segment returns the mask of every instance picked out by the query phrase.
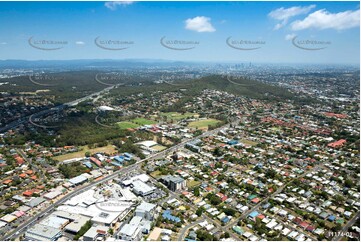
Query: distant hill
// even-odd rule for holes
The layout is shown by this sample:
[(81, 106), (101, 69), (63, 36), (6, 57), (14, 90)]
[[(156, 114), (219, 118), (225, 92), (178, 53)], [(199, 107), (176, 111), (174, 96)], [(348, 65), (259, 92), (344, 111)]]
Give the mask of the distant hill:
[[(113, 80), (103, 80), (97, 81), (97, 74), (102, 75), (106, 72), (92, 71), (70, 71), (58, 73), (45, 74), (43, 79), (32, 76), (21, 76), (17, 77), (0, 79), (2, 83), (8, 82), (12, 85), (0, 85), (0, 92), (33, 92), (37, 90), (50, 90), (38, 95), (53, 95), (58, 103), (64, 103), (95, 92), (110, 86), (106, 84), (115, 84), (124, 83), (125, 85), (111, 91), (111, 95), (128, 95), (132, 93), (150, 93), (158, 90), (169, 91), (177, 91), (181, 89), (185, 89), (188, 96), (195, 96), (205, 89), (213, 89), (253, 98), (280, 100), (281, 99), (296, 99), (293, 95), (284, 88), (274, 86), (264, 83), (246, 78), (238, 78), (215, 75), (206, 76), (200, 79), (173, 82), (169, 83), (155, 84), (153, 79), (148, 79), (143, 77), (133, 76), (129, 76), (125, 79)], [(141, 87), (138, 83), (142, 83)]]
[(217, 75), (213, 75), (202, 78), (193, 83), (195, 87), (202, 88), (214, 89), (219, 90), (226, 91), (233, 94), (238, 95), (255, 98), (265, 99), (271, 97), (275, 98), (288, 99), (293, 99), (294, 96), (284, 88), (278, 87), (247, 78), (237, 77), (237, 78), (230, 76), (229, 77)]

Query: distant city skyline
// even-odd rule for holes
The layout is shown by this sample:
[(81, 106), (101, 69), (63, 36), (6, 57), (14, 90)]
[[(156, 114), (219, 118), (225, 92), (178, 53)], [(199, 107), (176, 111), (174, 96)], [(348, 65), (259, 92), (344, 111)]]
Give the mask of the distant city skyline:
[(1, 59), (38, 60), (117, 59), (151, 59), (181, 61), (214, 62), (295, 63), (344, 64), (360, 64), (360, 17), (359, 2), (145, 2), (119, 1), (117, 2), (0, 2), (0, 39), (0, 47)]

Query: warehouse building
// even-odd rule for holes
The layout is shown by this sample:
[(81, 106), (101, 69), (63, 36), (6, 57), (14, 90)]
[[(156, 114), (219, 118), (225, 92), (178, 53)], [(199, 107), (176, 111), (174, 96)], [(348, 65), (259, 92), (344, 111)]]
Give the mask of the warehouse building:
[(54, 241), (61, 237), (62, 236), (62, 232), (59, 229), (44, 225), (40, 224), (36, 224), (25, 232), (25, 240), (38, 241)]

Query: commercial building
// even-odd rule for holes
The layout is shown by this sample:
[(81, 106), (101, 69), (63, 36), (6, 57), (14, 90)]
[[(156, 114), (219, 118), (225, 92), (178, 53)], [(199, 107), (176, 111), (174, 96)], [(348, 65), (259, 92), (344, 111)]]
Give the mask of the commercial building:
[(186, 188), (186, 181), (182, 178), (178, 176), (177, 176), (167, 175), (169, 176), (164, 176), (160, 178), (161, 182), (165, 184), (171, 191), (176, 191), (181, 190), (185, 188)]
[(83, 240), (86, 241), (97, 241), (98, 239), (99, 238), (106, 237), (108, 229), (108, 227), (104, 226), (97, 225), (93, 225), (83, 236)]
[(131, 241), (140, 240), (141, 238), (141, 230), (140, 223), (142, 220), (142, 218), (137, 216), (136, 217), (135, 215), (129, 223), (130, 224), (125, 224), (121, 229), (117, 235), (117, 238), (122, 240)]
[(144, 202), (143, 202), (136, 208), (135, 213), (135, 215), (142, 218), (147, 220), (152, 221), (154, 217), (154, 213), (155, 211), (156, 205), (150, 203)]
[(36, 224), (25, 232), (25, 240), (40, 241), (54, 241), (61, 237), (63, 235), (62, 234), (61, 230), (56, 228), (40, 224)]
[(88, 180), (87, 177), (83, 176), (85, 175), (80, 175), (78, 176), (77, 176), (73, 178), (69, 179), (69, 184), (70, 182), (73, 186), (77, 186), (87, 181)]
[(51, 227), (56, 228), (61, 230), (62, 229), (70, 222), (68, 221), (70, 220), (66, 219), (51, 215), (52, 216), (47, 217), (43, 220), (40, 223), (40, 224)]
[(136, 180), (132, 183), (133, 189), (134, 190), (132, 190), (135, 194), (140, 196), (144, 196), (152, 194), (155, 190), (155, 188), (150, 186), (144, 182), (140, 180)]

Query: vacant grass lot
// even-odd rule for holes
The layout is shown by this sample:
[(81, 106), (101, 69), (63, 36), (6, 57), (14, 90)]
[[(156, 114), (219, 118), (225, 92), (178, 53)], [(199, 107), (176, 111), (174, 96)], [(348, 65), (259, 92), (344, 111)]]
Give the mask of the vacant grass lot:
[(197, 186), (202, 182), (199, 181), (191, 180), (187, 180), (187, 187), (190, 188)]
[(200, 116), (196, 113), (190, 113), (188, 112), (183, 114), (176, 112), (169, 112), (165, 113), (162, 113), (159, 115), (167, 117), (168, 120), (174, 119), (172, 120), (178, 121), (182, 119), (194, 117), (196, 117)]
[(151, 148), (157, 151), (161, 151), (167, 149), (167, 147), (160, 145), (154, 145), (156, 146), (152, 146)]
[(135, 118), (137, 119), (133, 119), (131, 122), (141, 125), (149, 125), (156, 124), (156, 122), (155, 121), (143, 118)]
[(126, 121), (122, 121), (124, 122), (118, 122), (117, 124), (120, 129), (125, 129), (134, 128), (138, 128), (139, 126), (138, 124)]
[(83, 149), (81, 151), (75, 152), (53, 157), (55, 160), (62, 161), (75, 158), (80, 158), (84, 157), (86, 152), (89, 151), (90, 153), (94, 153), (101, 152), (108, 153), (110, 154), (116, 152), (116, 150), (114, 146), (113, 145), (109, 145), (107, 146), (90, 149), (89, 148), (88, 146), (84, 146), (80, 147)]
[(215, 125), (221, 122), (221, 121), (214, 119), (207, 119), (203, 120), (195, 121), (189, 123), (188, 126), (192, 128), (205, 129), (207, 129), (209, 125)]
[(244, 139), (241, 139), (240, 142), (246, 145), (254, 146), (257, 145), (257, 142), (252, 141)]

